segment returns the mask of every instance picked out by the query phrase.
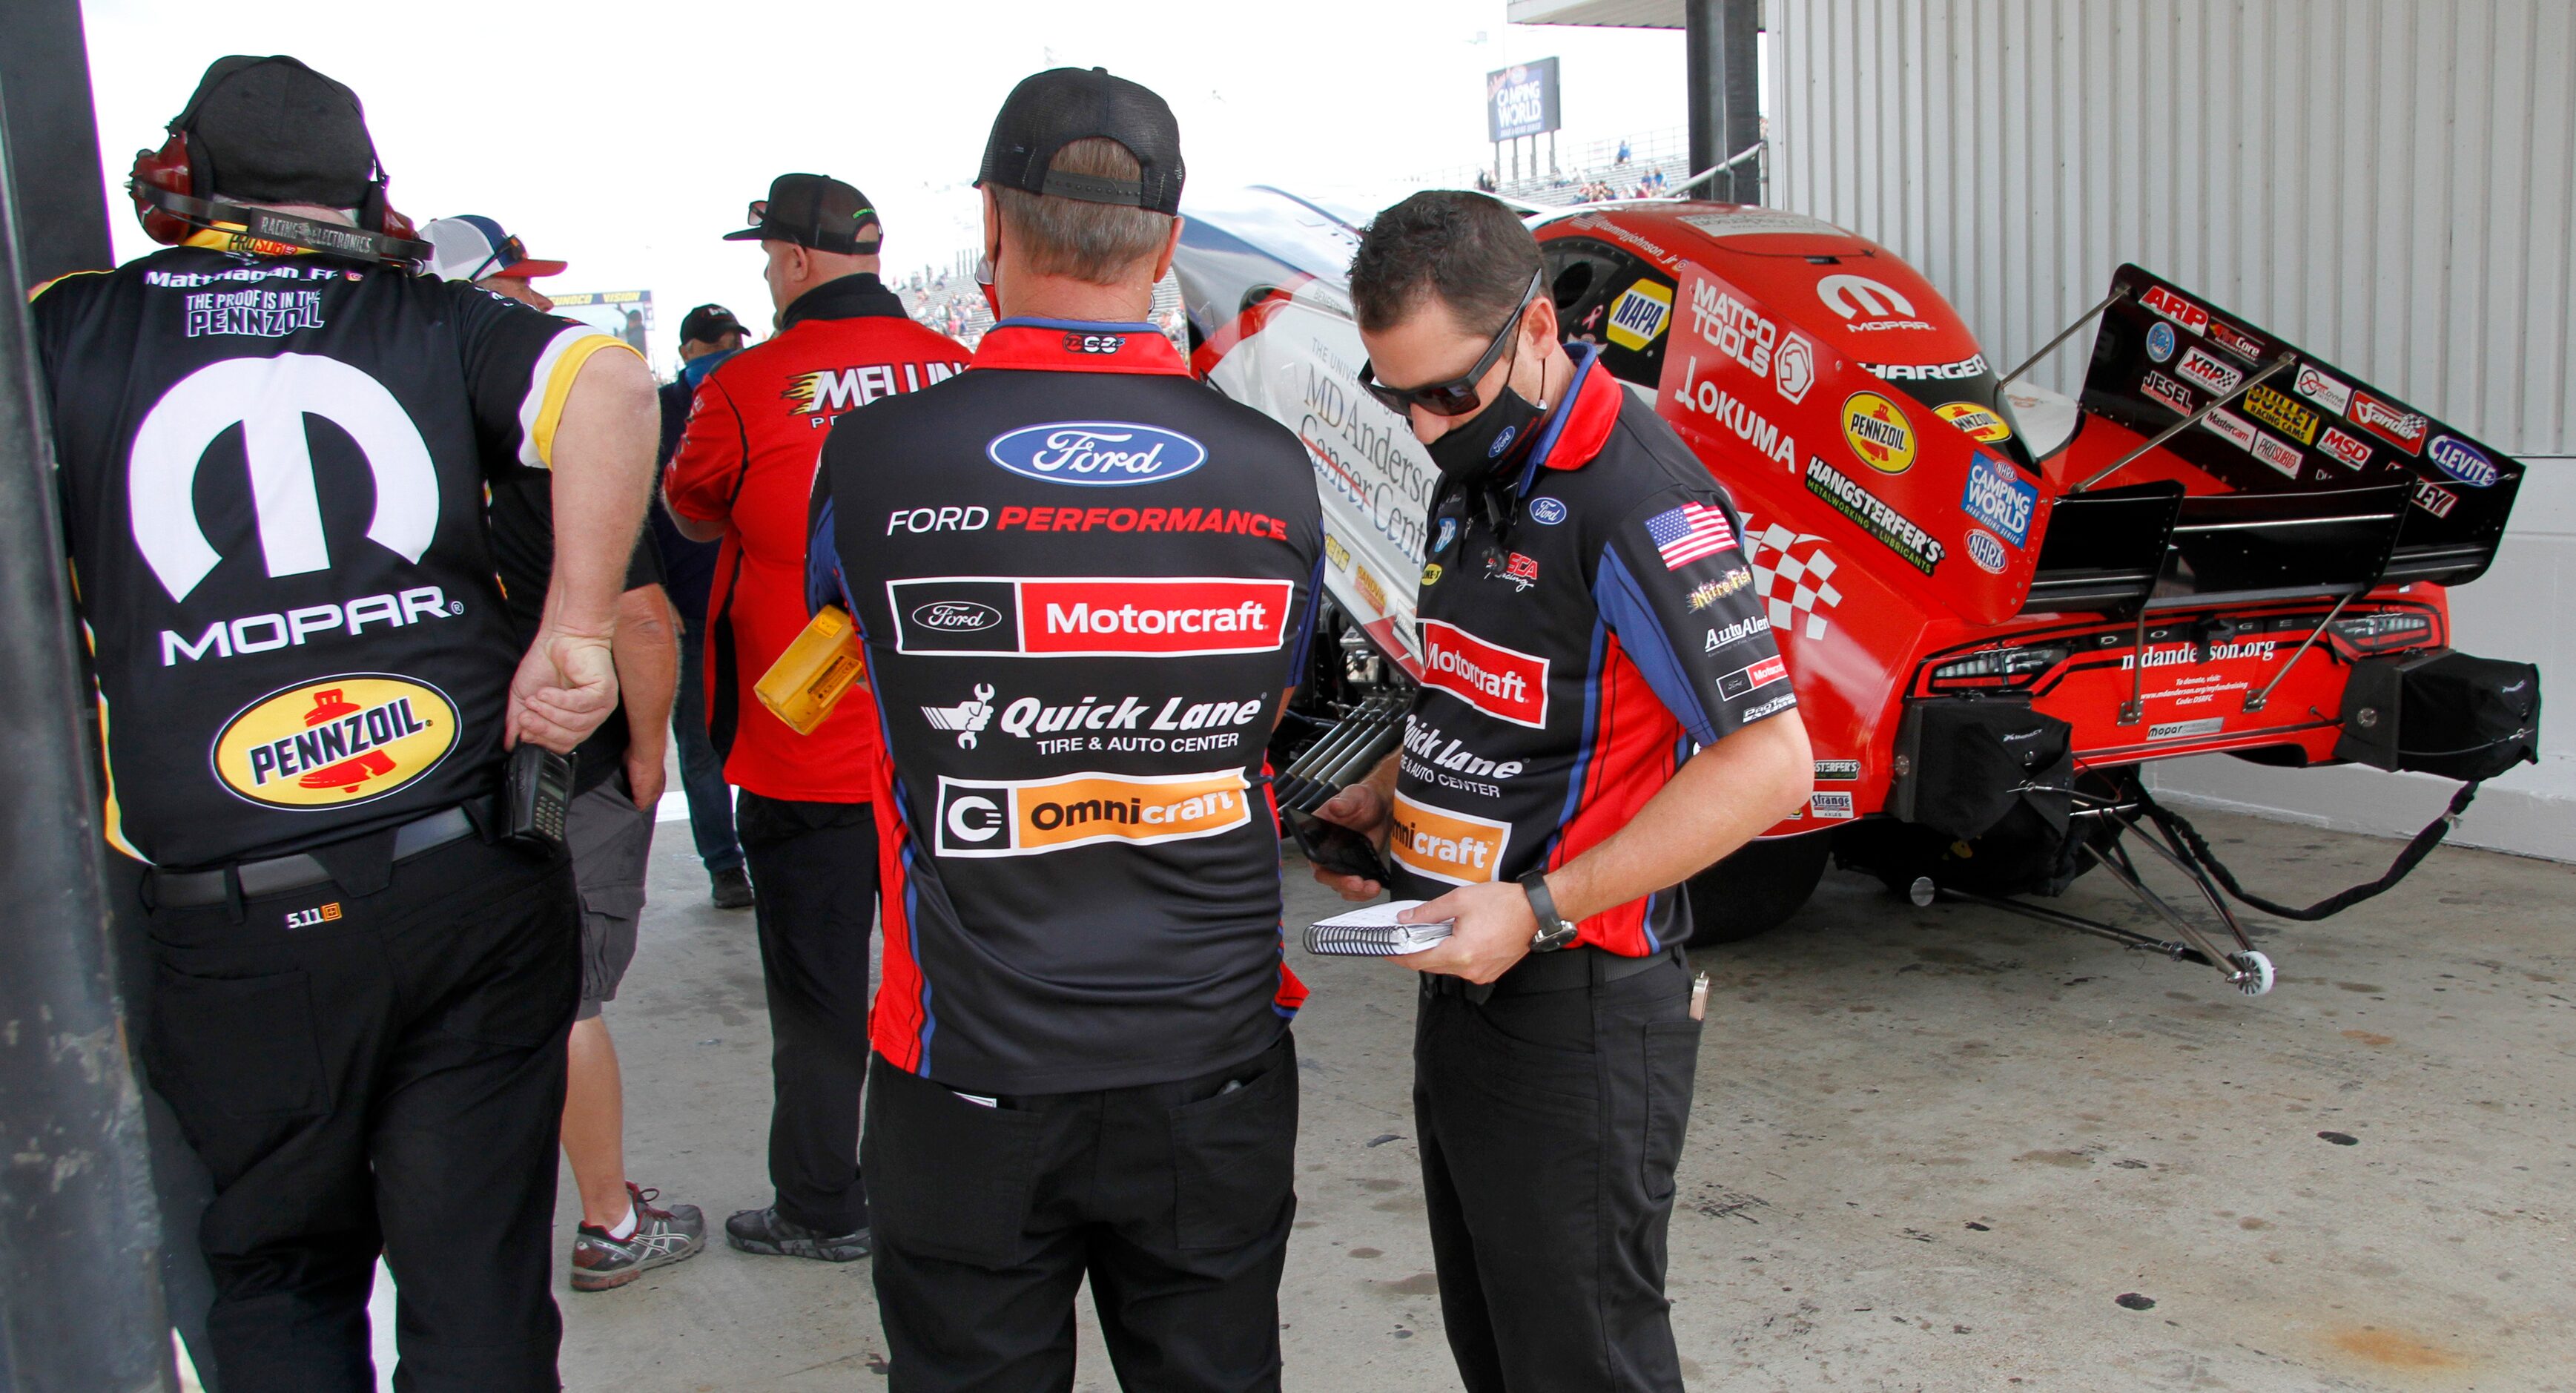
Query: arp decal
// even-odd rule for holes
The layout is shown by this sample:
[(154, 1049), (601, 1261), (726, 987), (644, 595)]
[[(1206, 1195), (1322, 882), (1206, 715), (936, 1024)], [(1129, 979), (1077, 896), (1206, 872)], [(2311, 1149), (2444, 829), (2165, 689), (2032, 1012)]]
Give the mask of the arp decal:
[(1506, 823), (1422, 804), (1399, 790), (1393, 802), (1392, 817), (1393, 830), (1388, 849), (1393, 861), (1411, 871), (1432, 880), (1461, 885), (1486, 883), (1496, 880), (1509, 843), (1510, 829)]
[(970, 653), (1028, 657), (1101, 656), (1161, 657), (1273, 651), (1281, 646), (1290, 619), (1295, 584), (1286, 580), (1215, 578), (938, 577), (888, 581), (887, 590), (896, 625), (897, 652), (912, 654)]
[(1953, 402), (1934, 407), (1934, 414), (1981, 443), (1998, 443), (2011, 438), (2012, 430), (2002, 417), (1992, 409), (1974, 402)]
[(1917, 444), (1913, 426), (1903, 412), (1892, 400), (1878, 393), (1864, 392), (1847, 397), (1842, 414), (1842, 429), (1848, 445), (1863, 463), (1884, 474), (1900, 474), (1911, 468), (1915, 459)]
[(274, 692), (237, 713), (220, 731), (209, 754), (213, 774), (232, 793), (256, 805), (287, 809), (330, 809), (372, 801), (403, 788), (438, 766), (458, 743), (459, 723), (453, 703), (434, 686), (391, 674), (359, 673), (322, 679)]
[(2432, 438), (2426, 457), (2452, 479), (2475, 488), (2489, 488), (2501, 478), (2500, 470), (2484, 452), (2454, 436), (2443, 435)]
[(2398, 405), (2364, 391), (2355, 390), (2349, 414), (2353, 422), (2413, 456), (2420, 455), (2429, 429), (2429, 421), (2422, 415), (2406, 411)]
[(1045, 482), (1096, 487), (1133, 485), (1169, 481), (1194, 471), (1208, 458), (1204, 445), (1191, 437), (1138, 422), (1051, 422), (1010, 431), (989, 441), (986, 453), (993, 462), (1010, 473)]
[(2207, 310), (2165, 287), (2152, 285), (2142, 294), (2140, 304), (2196, 335), (2205, 335), (2210, 321)]
[(1220, 835), (1248, 825), (1252, 817), (1248, 786), (1239, 769), (1207, 773), (1149, 776), (1088, 772), (1022, 781), (978, 781), (939, 777), (934, 853), (942, 858), (991, 858), (1033, 856), (1100, 844), (1148, 845)]
[(1442, 620), (1422, 619), (1419, 626), (1424, 646), (1423, 684), (1447, 692), (1488, 715), (1533, 729), (1546, 726), (1549, 660), (1489, 642)]
[(1995, 457), (1980, 455), (1972, 459), (1960, 507), (1968, 516), (1994, 530), (2016, 547), (2025, 546), (2038, 499), (2037, 487), (2020, 477), (2013, 467)]
[(1669, 323), (1672, 310), (1672, 289), (1654, 281), (1641, 279), (1629, 287), (1612, 306), (1605, 331), (1614, 345), (1641, 352), (1663, 335)]

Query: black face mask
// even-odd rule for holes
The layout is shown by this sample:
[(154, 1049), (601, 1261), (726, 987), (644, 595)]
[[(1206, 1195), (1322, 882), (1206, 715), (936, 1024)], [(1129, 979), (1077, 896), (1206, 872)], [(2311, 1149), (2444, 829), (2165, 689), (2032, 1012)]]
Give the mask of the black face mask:
[(1528, 445), (1546, 412), (1505, 385), (1494, 400), (1467, 421), (1451, 429), (1424, 448), (1450, 487), (1460, 487), (1476, 483)]

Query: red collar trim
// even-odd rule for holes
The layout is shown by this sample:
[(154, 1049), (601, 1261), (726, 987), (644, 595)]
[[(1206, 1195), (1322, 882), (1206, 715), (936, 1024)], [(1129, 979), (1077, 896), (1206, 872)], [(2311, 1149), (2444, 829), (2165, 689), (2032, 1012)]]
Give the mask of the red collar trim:
[(1115, 325), (1075, 327), (1005, 324), (986, 333), (970, 364), (970, 368), (1189, 376), (1190, 369), (1162, 332)]
[(1595, 359), (1583, 363), (1564, 425), (1540, 462), (1547, 468), (1570, 471), (1581, 469), (1603, 449), (1620, 413), (1625, 390)]

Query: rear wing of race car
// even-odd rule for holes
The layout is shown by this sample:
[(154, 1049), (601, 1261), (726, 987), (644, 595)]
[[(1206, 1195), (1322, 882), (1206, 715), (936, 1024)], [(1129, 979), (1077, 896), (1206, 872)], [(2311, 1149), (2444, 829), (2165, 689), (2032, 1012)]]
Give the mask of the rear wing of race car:
[(2023, 611), (2092, 610), (2123, 613), (2177, 605), (2311, 595), (2350, 595), (2378, 584), (2471, 582), (2491, 565), (2525, 469), (2521, 463), (2249, 322), (2131, 265), (2123, 265), (2105, 303), (2073, 437), (2047, 464), (2061, 484)]

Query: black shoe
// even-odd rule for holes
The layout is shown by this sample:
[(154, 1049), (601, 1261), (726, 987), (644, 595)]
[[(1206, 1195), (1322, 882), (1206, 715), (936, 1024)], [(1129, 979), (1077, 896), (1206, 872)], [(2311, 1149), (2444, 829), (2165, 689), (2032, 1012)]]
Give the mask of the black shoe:
[(782, 1217), (774, 1206), (765, 1209), (740, 1211), (729, 1217), (725, 1225), (728, 1244), (741, 1251), (756, 1255), (800, 1257), (839, 1263), (868, 1257), (872, 1250), (871, 1232), (866, 1225), (841, 1235), (825, 1235)]
[(738, 866), (711, 873), (711, 900), (716, 907), (729, 910), (752, 908), (755, 902), (754, 890), (744, 868)]

